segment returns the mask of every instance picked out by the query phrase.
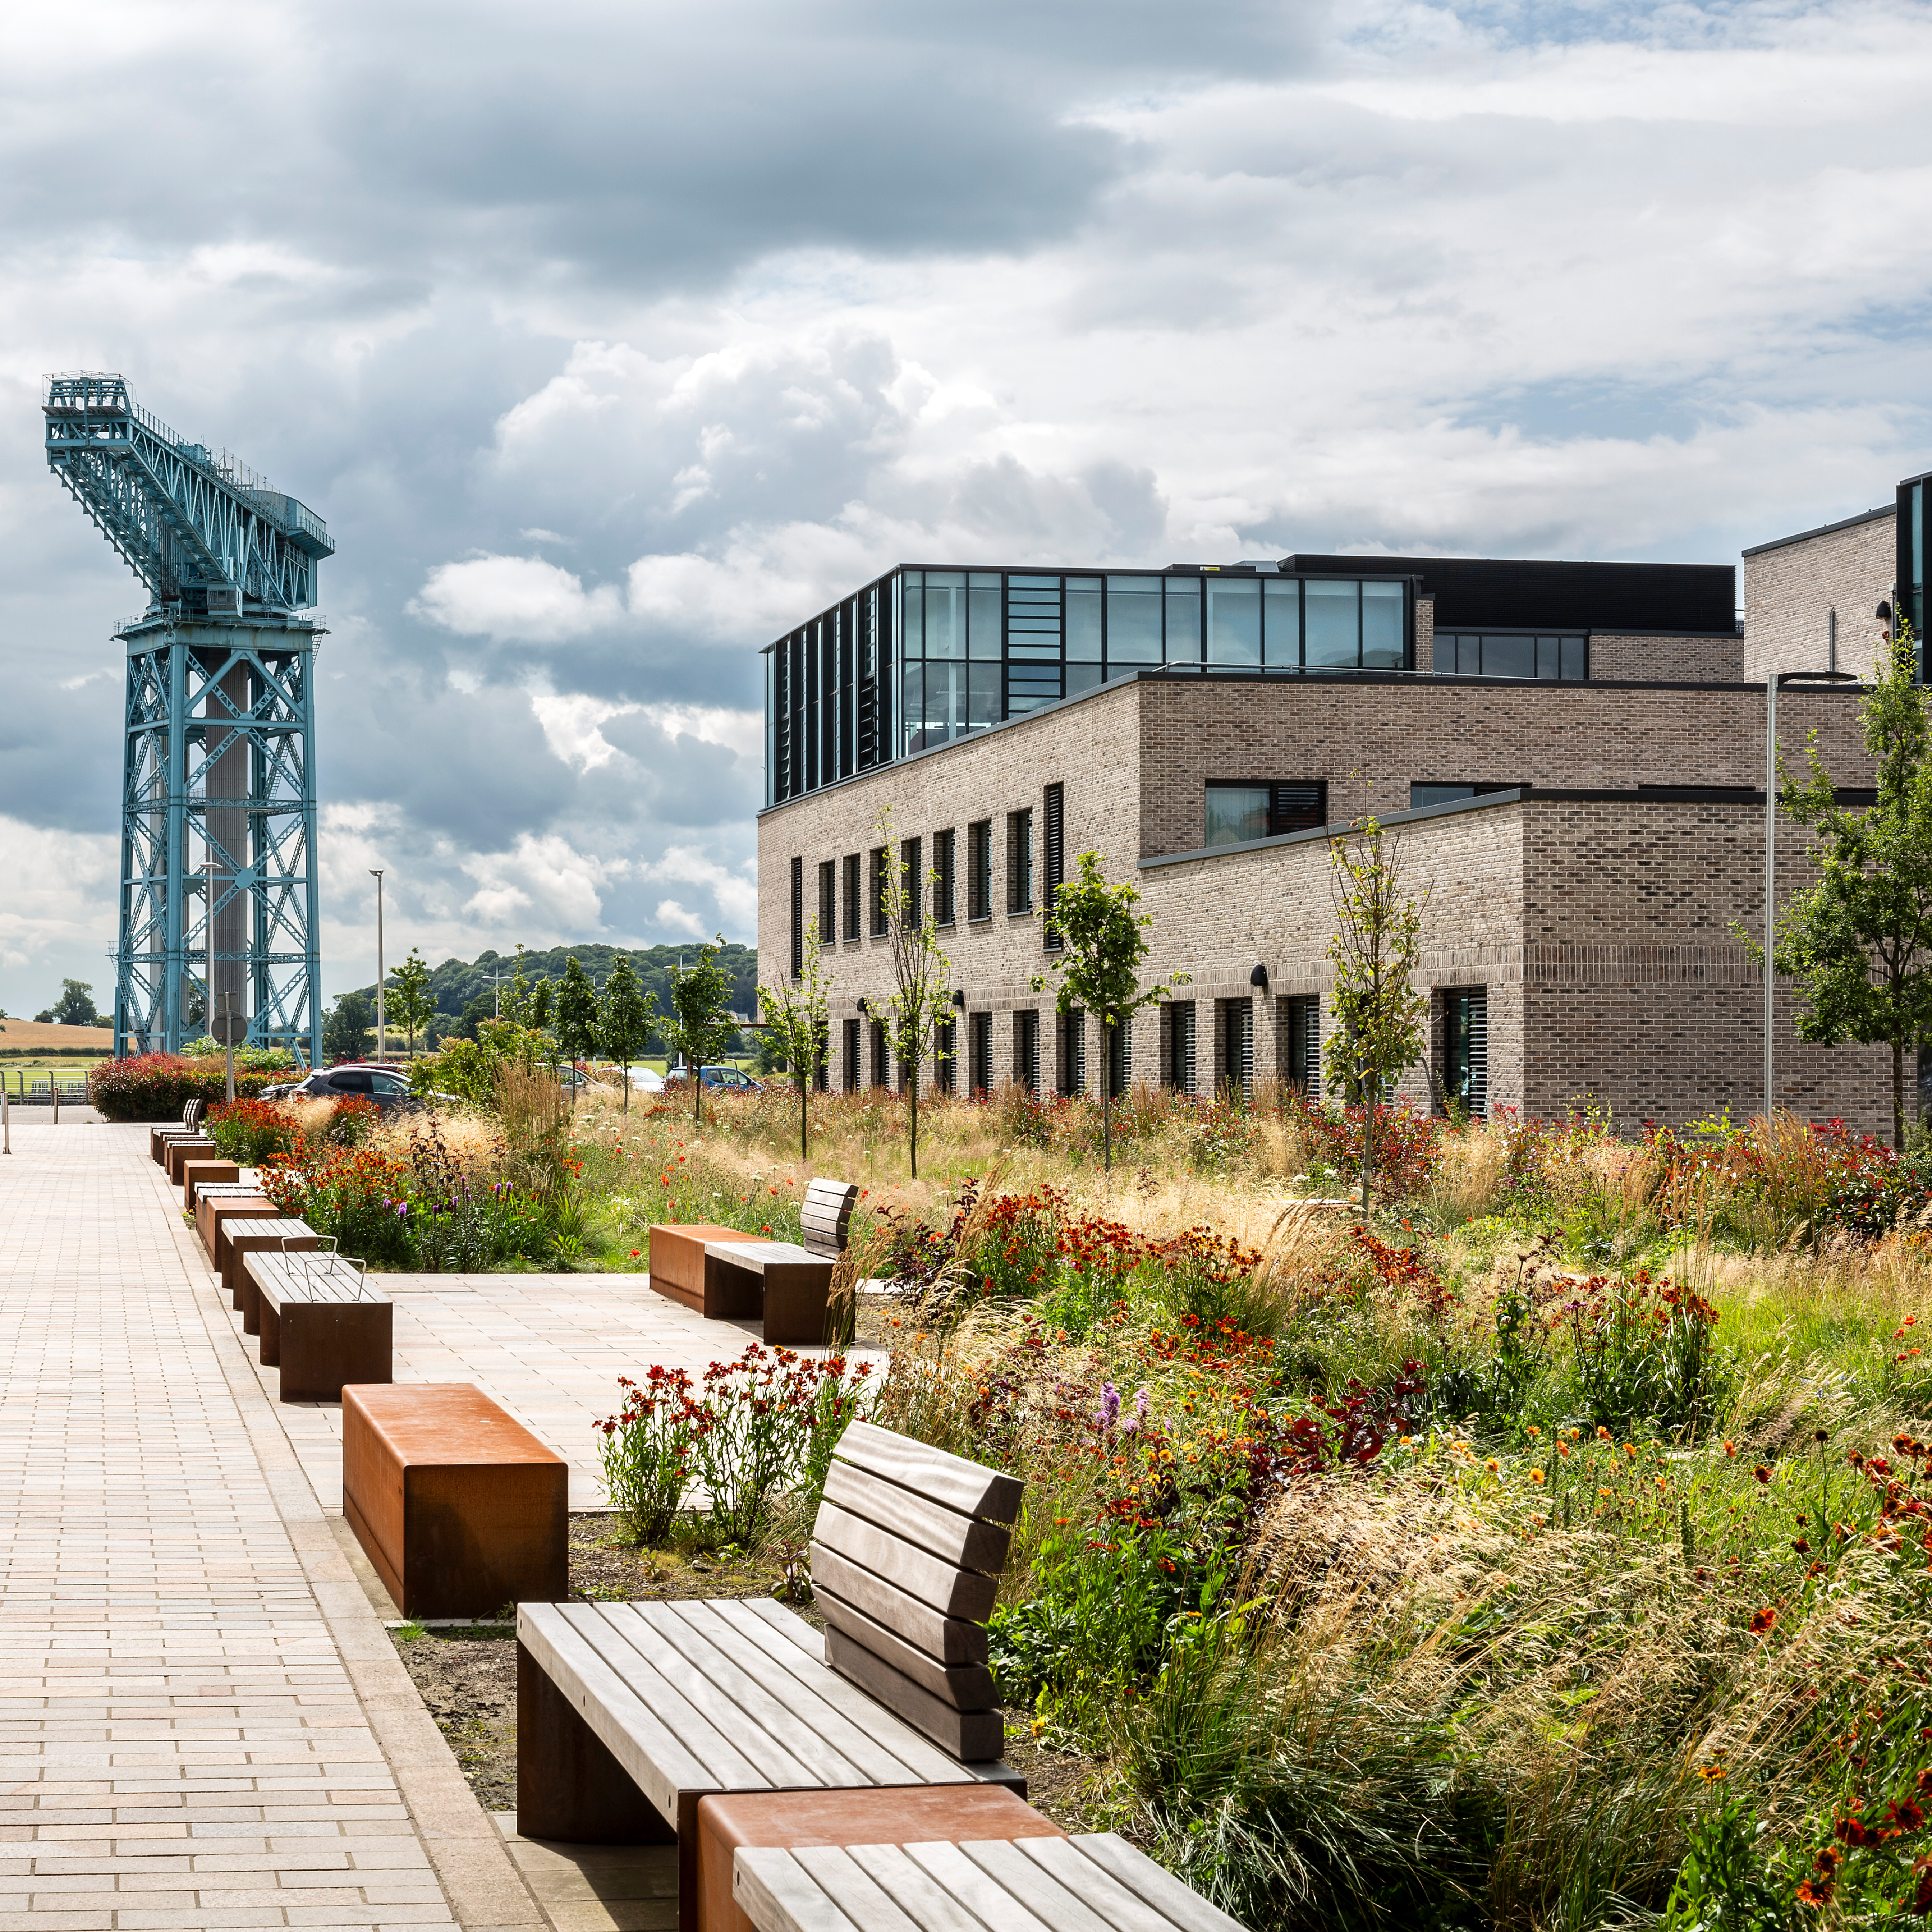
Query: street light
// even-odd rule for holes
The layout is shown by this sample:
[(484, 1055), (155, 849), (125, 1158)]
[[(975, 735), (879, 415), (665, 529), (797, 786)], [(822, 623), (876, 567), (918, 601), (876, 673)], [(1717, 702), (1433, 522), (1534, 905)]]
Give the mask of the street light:
[(385, 868), (370, 868), (370, 875), (376, 879), (378, 890), (378, 975), (376, 986), (376, 1009), (377, 1030), (376, 1058), (379, 1063), (386, 1058), (386, 1010), (384, 980), (382, 883)]
[(1852, 673), (1831, 670), (1767, 672), (1767, 760), (1766, 785), (1766, 822), (1762, 1071), (1762, 1114), (1767, 1124), (1772, 1118), (1774, 1101), (1774, 966), (1777, 788), (1777, 694), (1781, 686), (1798, 683), (1833, 684), (1859, 682)]

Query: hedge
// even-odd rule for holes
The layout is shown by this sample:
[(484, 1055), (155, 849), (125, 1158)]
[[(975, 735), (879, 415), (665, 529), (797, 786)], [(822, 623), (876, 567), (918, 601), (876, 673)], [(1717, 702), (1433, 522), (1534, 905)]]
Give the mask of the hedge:
[[(188, 1059), (178, 1055), (153, 1054), (104, 1062), (88, 1075), (88, 1100), (106, 1120), (117, 1121), (178, 1120), (189, 1100), (197, 1098), (212, 1106), (225, 1098), (225, 1070), (222, 1062)], [(266, 1087), (288, 1080), (287, 1073), (237, 1071), (235, 1078), (237, 1098), (257, 1098)]]

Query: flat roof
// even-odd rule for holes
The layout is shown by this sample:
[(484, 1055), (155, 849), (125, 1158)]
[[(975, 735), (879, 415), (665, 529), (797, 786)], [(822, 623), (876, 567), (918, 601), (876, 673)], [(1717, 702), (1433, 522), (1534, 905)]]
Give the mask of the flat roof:
[(1883, 518), (1896, 520), (1896, 504), (1876, 508), (1844, 519), (1744, 549), (1741, 554), (1748, 559), (1779, 548)]

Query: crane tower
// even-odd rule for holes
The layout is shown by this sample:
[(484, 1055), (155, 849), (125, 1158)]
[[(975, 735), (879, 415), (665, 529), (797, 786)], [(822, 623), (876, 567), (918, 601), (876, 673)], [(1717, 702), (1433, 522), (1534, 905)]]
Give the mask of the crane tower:
[(148, 609), (116, 632), (127, 650), (114, 1051), (172, 1052), (226, 1014), (245, 1017), (247, 1042), (320, 1054), (320, 1006), (312, 667), (323, 623), (314, 611), (320, 561), (334, 551), (321, 519), (230, 456), (182, 438), (134, 401), (122, 375), (88, 373), (52, 375), (43, 386), (49, 466), (148, 587)]

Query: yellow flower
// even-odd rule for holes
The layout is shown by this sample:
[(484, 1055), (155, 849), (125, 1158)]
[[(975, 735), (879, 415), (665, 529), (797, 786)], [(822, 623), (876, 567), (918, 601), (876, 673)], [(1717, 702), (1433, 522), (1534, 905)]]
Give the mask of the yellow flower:
[(1497, 1473), (1499, 1469), (1499, 1462), (1497, 1458), (1491, 1457), (1486, 1460), (1484, 1466), (1490, 1473)]
[(1532, 1468), (1528, 1473), (1528, 1479), (1533, 1484), (1541, 1485), (1545, 1480), (1545, 1473), (1541, 1468)]
[(1529, 1425), (1526, 1432), (1533, 1438), (1539, 1437), (1541, 1432), (1540, 1426)]
[(1612, 1493), (1608, 1487), (1600, 1487), (1598, 1492), (1599, 1498), (1606, 1500), (1609, 1499)]
[(1697, 1775), (1706, 1783), (1713, 1783), (1724, 1780), (1727, 1775), (1726, 1768), (1720, 1764), (1714, 1763), (1699, 1768)]

